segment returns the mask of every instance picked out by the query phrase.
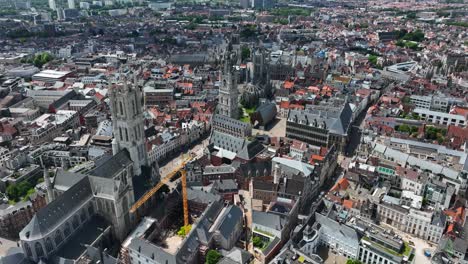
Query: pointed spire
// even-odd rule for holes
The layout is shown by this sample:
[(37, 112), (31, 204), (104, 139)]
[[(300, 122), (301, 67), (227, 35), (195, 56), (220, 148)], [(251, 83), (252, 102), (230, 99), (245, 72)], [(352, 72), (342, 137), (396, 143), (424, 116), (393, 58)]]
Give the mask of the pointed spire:
[(46, 187), (48, 204), (54, 200), (54, 194), (52, 185), (48, 169), (45, 166), (43, 162), (42, 157), (40, 157), (41, 167), (42, 165), (43, 171), (43, 176)]
[(137, 89), (138, 85), (137, 77), (137, 73), (136, 75), (134, 71), (133, 74), (133, 81), (134, 89)]
[(64, 171), (68, 169), (68, 165), (64, 157), (61, 157), (61, 167)]

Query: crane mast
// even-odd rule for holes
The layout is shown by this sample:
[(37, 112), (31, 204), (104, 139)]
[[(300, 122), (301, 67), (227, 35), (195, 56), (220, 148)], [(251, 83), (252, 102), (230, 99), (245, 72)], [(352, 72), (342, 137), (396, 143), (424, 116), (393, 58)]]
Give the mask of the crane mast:
[(182, 195), (183, 204), (184, 222), (185, 231), (188, 235), (189, 221), (188, 199), (187, 196), (187, 183), (185, 166), (189, 163), (191, 159), (189, 158), (183, 161), (180, 166), (175, 169), (165, 177), (156, 185), (147, 192), (136, 202), (132, 206), (129, 211), (132, 213), (136, 213), (138, 209), (144, 204), (163, 186), (176, 176), (177, 176), (180, 171), (181, 175)]

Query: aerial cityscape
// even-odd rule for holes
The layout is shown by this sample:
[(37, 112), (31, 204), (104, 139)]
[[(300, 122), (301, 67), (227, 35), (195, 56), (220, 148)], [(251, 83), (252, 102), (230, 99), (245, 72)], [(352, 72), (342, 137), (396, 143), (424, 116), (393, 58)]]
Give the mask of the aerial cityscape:
[(462, 0), (0, 0), (0, 264), (376, 264), (468, 264), (468, 1)]

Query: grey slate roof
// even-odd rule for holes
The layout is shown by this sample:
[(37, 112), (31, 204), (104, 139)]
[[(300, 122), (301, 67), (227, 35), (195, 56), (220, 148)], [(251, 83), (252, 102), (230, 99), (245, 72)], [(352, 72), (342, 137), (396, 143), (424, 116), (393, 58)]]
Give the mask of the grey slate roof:
[(252, 213), (252, 222), (258, 225), (259, 225), (271, 228), (276, 230), (281, 231), (286, 224), (288, 219), (284, 216), (271, 213), (253, 210)]
[(97, 161), (96, 168), (89, 172), (90, 175), (107, 178), (111, 178), (118, 172), (122, 169), (122, 167), (130, 165), (132, 162), (128, 152), (124, 149), (120, 151), (120, 152), (113, 156), (103, 158)]
[(304, 182), (293, 179), (287, 179), (285, 183), (280, 185), (280, 189), (279, 192), (282, 192), (291, 195), (300, 196), (301, 192), (303, 192), (304, 188)]
[(55, 226), (59, 225), (61, 221), (71, 214), (83, 204), (84, 202), (93, 196), (89, 179), (85, 177), (60, 196), (59, 199), (56, 199), (43, 208), (39, 210), (25, 228), (21, 231), (20, 236), (28, 237), (26, 235), (29, 231), (29, 238), (40, 237), (52, 230), (54, 230)]
[(263, 124), (264, 125), (272, 121), (276, 117), (277, 111), (276, 106), (274, 103), (268, 102), (263, 104), (256, 109), (255, 114), (258, 114), (260, 117)]
[(247, 140), (242, 138), (231, 136), (231, 135), (216, 131), (213, 131), (211, 136), (210, 139), (210, 143), (212, 143), (216, 146), (230, 151), (236, 153), (240, 152), (244, 146), (246, 143), (247, 145)]
[(249, 141), (246, 139), (237, 137), (224, 133), (217, 131), (213, 131), (210, 138), (210, 143), (214, 144), (214, 146), (236, 153), (239, 158), (246, 160), (250, 160), (258, 154), (262, 152), (265, 148), (258, 140)]
[(268, 161), (261, 161), (245, 163), (241, 163), (237, 161), (232, 162), (232, 166), (240, 168), (240, 171), (242, 175), (253, 177), (265, 176), (269, 176), (271, 173), (271, 160), (266, 160)]
[(216, 130), (216, 126), (223, 126), (227, 128), (234, 129), (245, 130), (250, 129), (250, 124), (232, 118), (224, 115), (216, 114), (212, 116), (212, 124)]
[(144, 239), (138, 237), (133, 239), (132, 238), (129, 248), (138, 252), (138, 251), (143, 255), (148, 257), (152, 259), (156, 259), (162, 263), (172, 264), (176, 264), (176, 256), (169, 253), (163, 250), (159, 247), (154, 244), (150, 243)]
[(238, 151), (238, 157), (239, 157), (245, 160), (249, 160), (253, 158), (257, 155), (265, 150), (265, 148), (258, 140), (254, 139), (253, 141), (249, 142), (248, 143), (239, 153)]
[(341, 224), (330, 218), (318, 213), (315, 213), (317, 223), (321, 224), (322, 232), (328, 234), (333, 233), (335, 237), (340, 236), (340, 241), (347, 241), (347, 243), (353, 244), (357, 249), (359, 242), (359, 238), (357, 232), (353, 228), (343, 224)]
[(218, 180), (214, 181), (213, 188), (219, 191), (232, 190), (237, 190), (238, 188), (238, 186), (235, 180), (231, 179), (225, 179), (223, 180)]
[(334, 107), (312, 106), (315, 108), (304, 110), (289, 110), (288, 121), (290, 122), (299, 123), (305, 125), (327, 129), (334, 134), (343, 135), (347, 134), (349, 128), (352, 120), (352, 110), (347, 102), (342, 108), (338, 109)]
[(301, 173), (305, 176), (309, 176), (313, 172), (315, 167), (314, 166), (300, 161), (288, 159), (280, 157), (275, 157), (272, 159), (274, 163), (279, 165), (281, 167), (282, 171), (292, 171), (296, 173), (300, 172)]
[(447, 216), (443, 213), (440, 211), (436, 211), (433, 216), (433, 218), (431, 224), (440, 227), (445, 227), (446, 222), (447, 220)]
[(9, 254), (6, 256), (0, 258), (0, 264), (32, 264), (32, 262), (28, 260), (24, 254), (22, 253), (16, 253), (12, 254)]
[(249, 252), (240, 248), (235, 247), (230, 250), (230, 251), (226, 253), (223, 259), (218, 262), (220, 264), (228, 264), (232, 263), (239, 264), (244, 264), (249, 263), (249, 262), (253, 257), (253, 255)]
[(57, 171), (56, 175), (54, 178), (54, 188), (65, 191), (66, 190), (67, 190), (85, 177), (87, 176), (85, 175), (80, 173), (76, 173), (60, 169), (58, 170)]
[(219, 230), (220, 234), (225, 238), (229, 238), (234, 231), (235, 226), (236, 227), (237, 223), (242, 222), (243, 217), (243, 213), (241, 209), (239, 207), (232, 205), (230, 205), (230, 206), (224, 209), (218, 217), (219, 221), (217, 222), (215, 226), (214, 225), (215, 230)]
[(189, 188), (187, 190), (187, 200), (205, 204), (207, 204), (212, 203), (216, 201), (218, 201), (222, 198), (219, 195), (204, 191), (200, 190), (196, 190)]
[(72, 237), (67, 240), (65, 245), (63, 246), (54, 254), (57, 260), (55, 261), (57, 262), (65, 260), (75, 260), (79, 258), (87, 249), (85, 245), (90, 244), (96, 240), (103, 232), (108, 226), (109, 228), (109, 223), (102, 217), (98, 215), (94, 215), (89, 219), (79, 232), (75, 232)]

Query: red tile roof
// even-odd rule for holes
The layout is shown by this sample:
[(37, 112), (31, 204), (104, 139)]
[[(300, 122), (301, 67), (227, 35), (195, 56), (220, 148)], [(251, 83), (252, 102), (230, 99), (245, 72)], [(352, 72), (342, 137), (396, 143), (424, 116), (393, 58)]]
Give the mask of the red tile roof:
[(330, 191), (332, 192), (336, 191), (345, 190), (349, 187), (349, 181), (345, 178), (341, 178), (332, 188)]
[(284, 88), (287, 89), (292, 89), (294, 86), (294, 82), (290, 81), (285, 81), (283, 85)]
[(288, 109), (290, 105), (290, 102), (288, 101), (281, 101), (280, 104), (280, 108), (284, 109)]
[(459, 115), (466, 117), (468, 116), (468, 108), (456, 106), (454, 107), (450, 110), (451, 115), (452, 114)]
[(411, 169), (404, 168), (400, 166), (399, 165), (396, 169), (396, 173), (398, 176), (406, 178), (413, 181), (417, 181), (419, 176), (419, 174), (418, 172)]
[(343, 207), (347, 208), (348, 209), (354, 208), (353, 207), (354, 202), (351, 200), (344, 200), (343, 203)]

